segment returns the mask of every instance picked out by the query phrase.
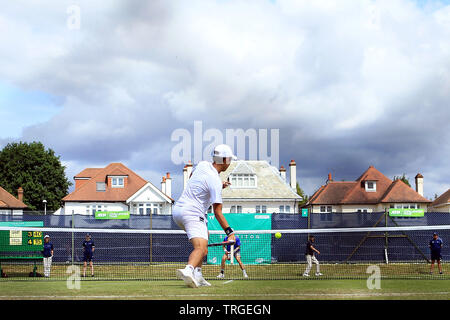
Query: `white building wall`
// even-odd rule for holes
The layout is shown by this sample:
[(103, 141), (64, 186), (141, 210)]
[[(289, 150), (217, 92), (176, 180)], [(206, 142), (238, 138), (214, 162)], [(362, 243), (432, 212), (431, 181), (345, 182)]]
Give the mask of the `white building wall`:
[(129, 211), (129, 206), (121, 202), (113, 203), (91, 202), (66, 202), (65, 205), (64, 210), (61, 210), (61, 214), (69, 215), (73, 214), (84, 215), (93, 215), (93, 208), (97, 211)]
[[(289, 206), (291, 211), (287, 212), (286, 211), (283, 213), (298, 213), (298, 202), (294, 201), (263, 201), (265, 200), (257, 201), (229, 201), (224, 198), (223, 209), (223, 213), (230, 213), (231, 207), (234, 206), (242, 206), (242, 213), (256, 213), (256, 206), (266, 206), (266, 213), (280, 213), (280, 206)], [(231, 213), (236, 213), (235, 211)]]

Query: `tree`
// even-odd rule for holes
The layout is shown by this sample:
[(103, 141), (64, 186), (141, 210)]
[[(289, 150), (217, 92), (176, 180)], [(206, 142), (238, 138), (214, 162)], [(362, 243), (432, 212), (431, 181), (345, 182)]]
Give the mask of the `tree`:
[(302, 197), (303, 200), (299, 202), (299, 206), (301, 206), (307, 203), (309, 199), (308, 195), (306, 195), (302, 189), (300, 187), (298, 182), (297, 181), (296, 186), (297, 194)]
[(67, 195), (71, 182), (66, 178), (65, 171), (66, 167), (61, 164), (59, 156), (56, 156), (54, 151), (50, 149), (46, 150), (43, 144), (39, 142), (27, 143), (21, 142), (17, 143), (10, 143), (3, 148), (0, 152), (0, 186), (15, 196), (19, 187), (24, 189), (23, 202), (32, 210), (44, 210), (43, 200), (47, 200), (47, 210), (57, 210), (60, 206), (62, 198)]
[(396, 180), (401, 180), (407, 185), (410, 187), (411, 187), (411, 185), (405, 174), (404, 173), (401, 177), (399, 176), (394, 176), (393, 180), (395, 181)]

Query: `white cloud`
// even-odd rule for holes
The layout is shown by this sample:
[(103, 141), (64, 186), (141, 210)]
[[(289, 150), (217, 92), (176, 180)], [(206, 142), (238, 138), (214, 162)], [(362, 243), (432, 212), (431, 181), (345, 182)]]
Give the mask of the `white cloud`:
[[(282, 0), (274, 2), (233, 0), (216, 2), (195, 0), (187, 2), (155, 1), (127, 1), (104, 4), (81, 1), (81, 30), (68, 30), (66, 25), (68, 1), (54, 2), (16, 2), (5, 5), (0, 14), (0, 78), (16, 85), (42, 91), (62, 99), (61, 112), (46, 123), (29, 127), (24, 132), (24, 139), (41, 139), (73, 163), (86, 159), (105, 162), (147, 158), (155, 159), (152, 165), (162, 169), (170, 159), (170, 132), (182, 126), (191, 128), (193, 120), (201, 119), (210, 126), (236, 128), (279, 128), (293, 138), (280, 153), (286, 157), (301, 156), (304, 143), (323, 141), (307, 152), (327, 152), (339, 138), (363, 150), (366, 144), (377, 146), (370, 152), (379, 154), (389, 152), (394, 159), (397, 152), (430, 148), (427, 141), (450, 138), (443, 119), (447, 119), (450, 87), (450, 7), (438, 6), (424, 10), (411, 1), (402, 0), (386, 1), (304, 1)], [(450, 155), (449, 146), (440, 144), (431, 149), (436, 158)], [(426, 158), (416, 166), (432, 167), (438, 165), (438, 160)], [(326, 161), (338, 161), (342, 154), (336, 153)], [(440, 165), (435, 170), (448, 170), (448, 165)]]

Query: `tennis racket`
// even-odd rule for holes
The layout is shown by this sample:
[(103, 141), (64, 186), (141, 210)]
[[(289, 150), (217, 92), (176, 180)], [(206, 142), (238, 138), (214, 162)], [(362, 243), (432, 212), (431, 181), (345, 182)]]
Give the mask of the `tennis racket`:
[(208, 247), (220, 246), (233, 245), (234, 245), (235, 241), (224, 241), (222, 242), (216, 243), (212, 243), (208, 244)]

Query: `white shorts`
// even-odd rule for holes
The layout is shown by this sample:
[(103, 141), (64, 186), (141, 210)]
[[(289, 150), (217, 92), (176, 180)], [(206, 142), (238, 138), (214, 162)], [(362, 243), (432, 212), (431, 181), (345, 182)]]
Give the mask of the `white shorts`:
[(193, 238), (202, 238), (208, 240), (207, 217), (203, 217), (196, 215), (191, 215), (184, 213), (179, 210), (173, 210), (173, 219), (177, 225), (185, 231), (190, 241)]

